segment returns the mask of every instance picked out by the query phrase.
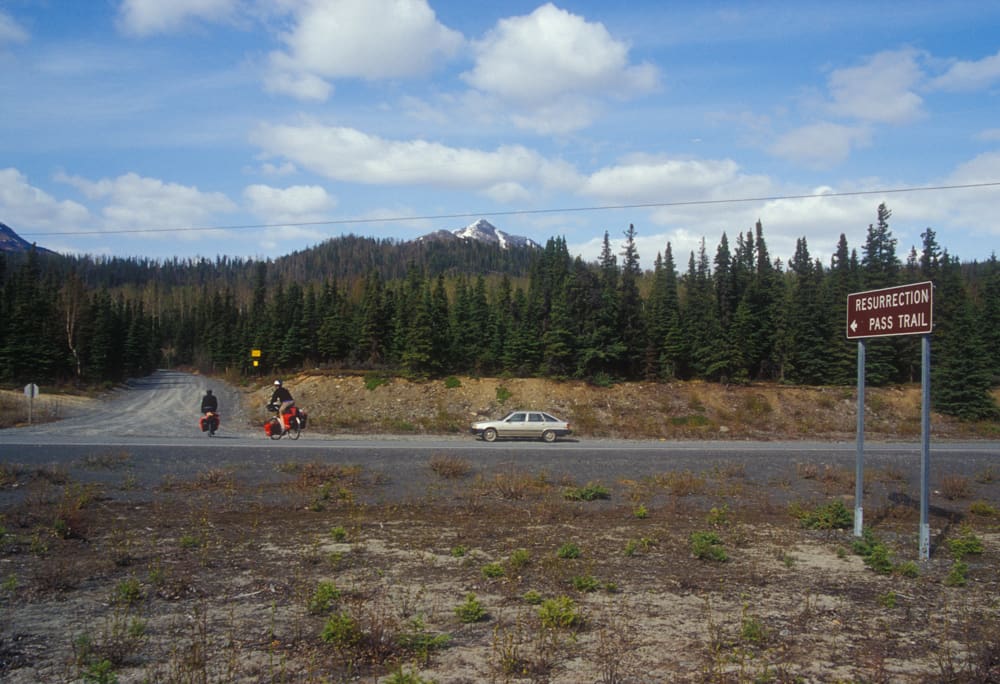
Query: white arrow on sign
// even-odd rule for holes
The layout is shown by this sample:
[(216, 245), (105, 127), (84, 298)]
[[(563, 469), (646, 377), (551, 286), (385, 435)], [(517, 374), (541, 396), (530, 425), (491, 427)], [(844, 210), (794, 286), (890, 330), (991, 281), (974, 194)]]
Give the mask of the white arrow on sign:
[(856, 332), (858, 326), (857, 325), (857, 320), (852, 320), (851, 323), (850, 327), (852, 332)]

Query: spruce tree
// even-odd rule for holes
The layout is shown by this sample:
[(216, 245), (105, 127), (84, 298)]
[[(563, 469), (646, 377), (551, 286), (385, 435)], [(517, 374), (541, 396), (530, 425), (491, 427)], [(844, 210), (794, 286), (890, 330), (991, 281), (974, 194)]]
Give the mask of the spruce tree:
[(861, 289), (856, 257), (852, 258), (845, 235), (842, 232), (830, 264), (830, 268), (823, 282), (824, 313), (822, 318), (825, 331), (825, 341), (826, 357), (824, 383), (836, 385), (849, 385), (856, 382), (857, 374), (857, 340), (848, 340), (846, 330), (847, 308), (847, 296)]
[(620, 368), (624, 377), (636, 379), (639, 375), (645, 351), (645, 321), (643, 315), (643, 304), (639, 292), (638, 281), (642, 273), (639, 260), (639, 256), (635, 242), (636, 232), (632, 223), (625, 233), (626, 242), (622, 253), (622, 265), (618, 299), (619, 303), (619, 324), (620, 336), (624, 348)]
[(806, 237), (797, 239), (795, 255), (788, 265), (792, 279), (788, 316), (789, 358), (788, 378), (794, 382), (805, 384), (822, 384), (825, 380), (827, 354), (824, 323), (824, 309), (821, 297), (822, 266), (810, 257)]
[[(882, 289), (899, 284), (900, 262), (896, 255), (897, 240), (893, 236), (888, 223), (892, 213), (883, 202), (877, 208), (877, 223), (869, 225), (861, 263), (864, 290)], [(873, 385), (883, 385), (893, 381), (907, 379), (907, 373), (899, 367), (906, 367), (907, 363), (902, 357), (906, 342), (897, 337), (890, 337), (883, 339), (873, 339), (866, 344), (866, 383)]]
[(967, 420), (997, 419), (1000, 412), (990, 392), (992, 376), (991, 358), (983, 342), (974, 309), (962, 283), (961, 266), (957, 259), (952, 260), (945, 251), (940, 262), (941, 275), (940, 284), (935, 297), (935, 329), (933, 338), (931, 395), (934, 408), (940, 412)]

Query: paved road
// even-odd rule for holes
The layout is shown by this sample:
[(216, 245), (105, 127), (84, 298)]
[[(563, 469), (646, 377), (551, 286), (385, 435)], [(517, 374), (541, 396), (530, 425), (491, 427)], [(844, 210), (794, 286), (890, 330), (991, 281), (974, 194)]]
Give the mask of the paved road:
[[(247, 410), (241, 406), (239, 391), (211, 378), (172, 371), (162, 371), (127, 385), (87, 412), (58, 422), (0, 431), (0, 461), (31, 467), (56, 466), (66, 470), (76, 481), (120, 482), (122, 473), (92, 466), (100, 457), (127, 454), (128, 471), (138, 490), (155, 487), (169, 477), (184, 480), (214, 468), (228, 469), (249, 482), (279, 482), (287, 478), (276, 466), (294, 462), (357, 464), (386, 475), (388, 494), (401, 497), (421, 494), (436, 480), (427, 463), (433, 455), (452, 455), (469, 461), (480, 474), (512, 467), (545, 474), (553, 480), (616, 482), (624, 478), (636, 480), (670, 471), (689, 470), (699, 472), (737, 461), (745, 465), (746, 477), (762, 483), (796, 476), (796, 464), (810, 462), (854, 470), (855, 443), (785, 442), (688, 442), (570, 439), (551, 444), (528, 442), (481, 443), (470, 436), (438, 437), (406, 436), (354, 437), (306, 432), (299, 441), (266, 439), (261, 429), (252, 429)], [(1000, 477), (1000, 443), (992, 442), (932, 443), (931, 482), (947, 473), (972, 477), (991, 469)], [(892, 468), (904, 475), (915, 492), (919, 479), (920, 444), (914, 443), (866, 443), (865, 468)], [(201, 396), (210, 385), (220, 398), (223, 425), (220, 433), (211, 439), (196, 426)]]

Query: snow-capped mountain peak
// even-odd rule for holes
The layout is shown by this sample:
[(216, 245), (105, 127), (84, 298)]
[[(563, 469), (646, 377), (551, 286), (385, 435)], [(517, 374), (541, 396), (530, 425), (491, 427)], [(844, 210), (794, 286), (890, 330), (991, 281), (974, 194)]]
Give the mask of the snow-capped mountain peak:
[(461, 239), (497, 244), (503, 249), (526, 246), (541, 248), (538, 244), (529, 238), (522, 236), (511, 235), (497, 228), (484, 219), (480, 219), (475, 222), (461, 229), (455, 230), (452, 234)]

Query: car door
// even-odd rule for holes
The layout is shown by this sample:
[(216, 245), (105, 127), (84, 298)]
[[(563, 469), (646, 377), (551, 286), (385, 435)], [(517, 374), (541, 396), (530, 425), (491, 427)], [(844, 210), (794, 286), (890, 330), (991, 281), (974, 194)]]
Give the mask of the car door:
[(509, 416), (504, 423), (502, 429), (498, 432), (505, 437), (519, 437), (524, 436), (524, 432), (526, 423), (526, 414), (522, 412), (515, 412)]
[(540, 413), (532, 412), (528, 414), (528, 420), (526, 424), (525, 437), (540, 438), (542, 433), (546, 427), (545, 424), (543, 415)]

